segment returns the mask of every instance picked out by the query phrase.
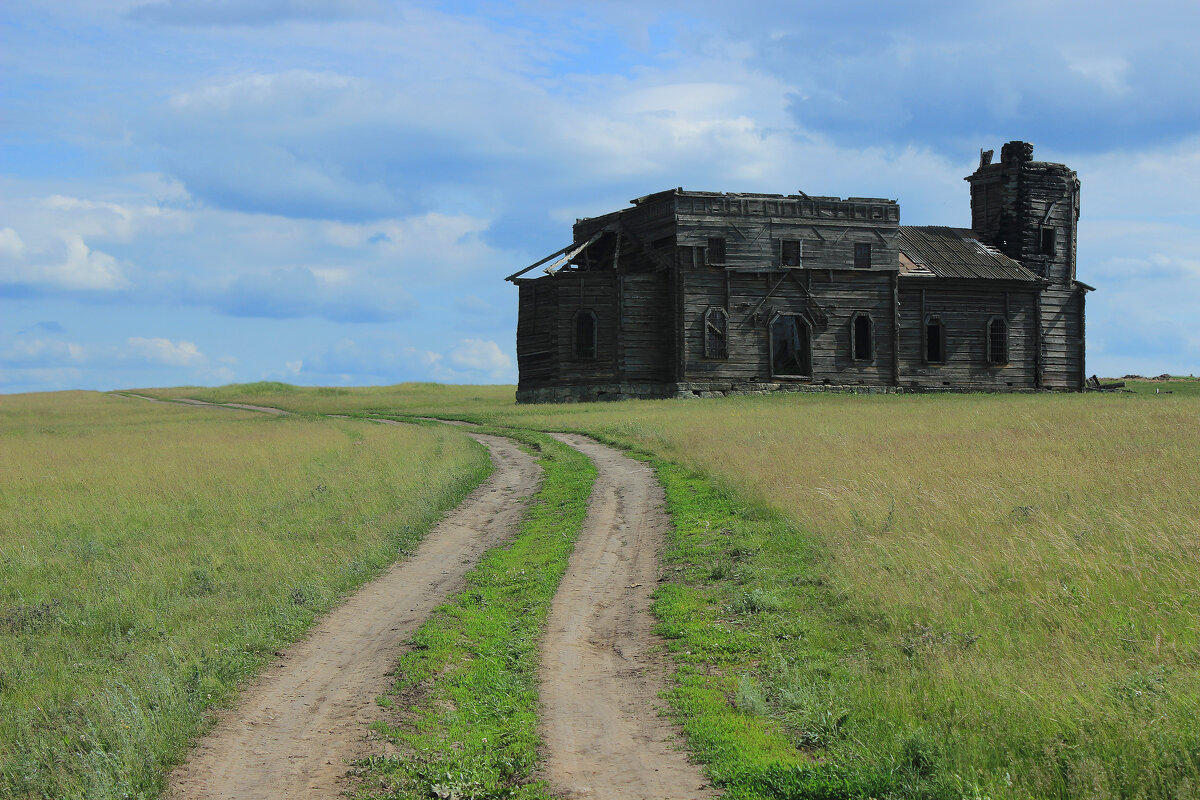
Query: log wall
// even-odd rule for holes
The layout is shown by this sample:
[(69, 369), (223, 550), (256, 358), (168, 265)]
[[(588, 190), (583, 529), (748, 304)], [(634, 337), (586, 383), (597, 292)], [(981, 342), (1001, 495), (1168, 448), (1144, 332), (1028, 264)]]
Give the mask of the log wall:
[[(796, 270), (754, 273), (706, 269), (684, 272), (684, 380), (775, 381), (770, 364), (769, 323), (779, 313), (801, 314), (809, 322), (812, 334), (812, 384), (893, 386), (894, 310), (890, 275), (882, 271), (848, 270)], [(704, 313), (713, 306), (728, 310), (728, 359), (705, 358)], [(857, 361), (852, 350), (851, 325), (856, 313), (866, 313), (873, 323), (873, 357)]]
[[(1026, 284), (992, 285), (999, 282), (901, 277), (899, 282), (900, 314), (900, 386), (910, 389), (931, 390), (964, 389), (983, 391), (1033, 390), (1038, 387), (1036, 365), (1038, 341), (1037, 288)], [(988, 364), (988, 322), (997, 316), (1008, 321), (1008, 362), (1003, 365)], [(925, 320), (928, 315), (937, 315), (945, 328), (945, 358), (943, 363), (928, 363), (925, 359)]]
[(1049, 389), (1079, 391), (1083, 390), (1085, 379), (1084, 320), (1084, 291), (1079, 288), (1050, 287), (1044, 290), (1041, 300), (1042, 338), (1041, 362), (1043, 374), (1043, 387)]

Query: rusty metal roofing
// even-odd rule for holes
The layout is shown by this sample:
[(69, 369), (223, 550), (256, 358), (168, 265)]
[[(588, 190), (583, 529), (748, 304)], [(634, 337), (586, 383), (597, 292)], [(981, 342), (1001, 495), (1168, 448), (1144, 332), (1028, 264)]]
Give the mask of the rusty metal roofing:
[(900, 263), (900, 276), (982, 279), (1028, 282), (1040, 281), (1037, 275), (998, 250), (981, 242), (973, 230), (938, 226), (900, 226), (899, 247), (901, 252)]

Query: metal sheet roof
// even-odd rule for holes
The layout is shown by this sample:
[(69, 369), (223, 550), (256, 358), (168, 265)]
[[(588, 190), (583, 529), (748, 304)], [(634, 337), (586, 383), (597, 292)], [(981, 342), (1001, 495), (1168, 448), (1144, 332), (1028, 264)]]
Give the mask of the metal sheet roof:
[(979, 241), (974, 230), (937, 226), (900, 226), (899, 247), (901, 252), (900, 265), (900, 276), (981, 279), (1028, 282), (1039, 282), (1039, 276), (998, 250)]

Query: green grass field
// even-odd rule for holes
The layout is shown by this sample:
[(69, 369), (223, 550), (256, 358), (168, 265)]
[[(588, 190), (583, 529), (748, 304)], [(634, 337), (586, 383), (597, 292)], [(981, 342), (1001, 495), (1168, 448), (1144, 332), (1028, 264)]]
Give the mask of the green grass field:
[[(523, 429), (580, 431), (629, 448), (656, 464), (677, 527), (667, 560), (676, 579), (661, 586), (655, 611), (679, 671), (668, 700), (692, 747), (729, 798), (1183, 798), (1200, 796), (1200, 482), (1200, 381), (1130, 384), (1131, 392), (1114, 394), (873, 396), (809, 395), (517, 407), (510, 387), (447, 387), (413, 384), (365, 389), (302, 389), (281, 384), (151, 390), (161, 396), (255, 403), (299, 412), (450, 416)], [(130, 449), (173, 454), (202, 433), (196, 410), (169, 407), (170, 424), (133, 401), (89, 396), (86, 403), (106, 403), (101, 430), (108, 438), (85, 449), (124, 459)], [(36, 577), (0, 601), (21, 630), (0, 635), (66, 637), (56, 616), (92, 563), (76, 555), (62, 567), (55, 591), (35, 591)], [(87, 478), (4, 499), (2, 514), (23, 513), (40, 490), (49, 515), (74, 505), (76, 517), (113, 502), (89, 494)], [(245, 420), (230, 411), (230, 420), (203, 423), (331, 436), (376, 431), (359, 423), (311, 418)], [(8, 438), (1, 460), (31, 475), (74, 463), (70, 447), (51, 452), (42, 443), (9, 457)], [(420, 715), (426, 727), (397, 729), (398, 742), (473, 746), (466, 730)], [(60, 712), (56, 727), (22, 723), (48, 740), (96, 731)], [(102, 547), (143, 547), (150, 525), (126, 525)], [(215, 428), (189, 455), (205, 463), (227, 457)], [(122, 632), (165, 625), (114, 625), (83, 649), (113, 647)], [(28, 400), (30, 436), (48, 437), (55, 428)], [(100, 613), (108, 594), (76, 598), (78, 614)], [(21, 547), (4, 541), (0, 569), (11, 575)], [(138, 672), (114, 657), (107, 664), (116, 683)], [(446, 679), (425, 687), (432, 697), (463, 690)], [(143, 491), (143, 515), (173, 496)], [(458, 434), (424, 430), (449, 454)], [(172, 450), (148, 425), (177, 426)], [(65, 670), (46, 686), (73, 686), (83, 680)], [(284, 607), (294, 579), (282, 581), (273, 608)], [(70, 434), (91, 441), (97, 426), (81, 422)], [(239, 475), (253, 466), (229, 462), (216, 471)], [(31, 660), (27, 654), (0, 668), (12, 675)], [(137, 602), (128, 598), (108, 604), (110, 616)], [(191, 563), (172, 579), (185, 591)], [(165, 688), (187, 672), (178, 670), (161, 679)], [(239, 574), (226, 569), (219, 579), (236, 585)], [(174, 506), (166, 516), (178, 520), (189, 509)], [(514, 672), (513, 696), (527, 684)]]
[(278, 647), (298, 637), (317, 614), (397, 558), (491, 470), (484, 449), (452, 431), (208, 410), (82, 392), (0, 397), (0, 797), (156, 797), (168, 768), (203, 727), (206, 711), (228, 702), (237, 683), (255, 674)]
[[(1200, 403), (1189, 382), (1171, 382), (1172, 395), (1144, 391), (1107, 395), (796, 396), (519, 407), (489, 389), (397, 387), (368, 390), (348, 400), (296, 388), (257, 399), (303, 410), (394, 409), (541, 429), (583, 431), (654, 455), (664, 476), (679, 468), (699, 484), (673, 501), (677, 520), (693, 516), (712, 541), (683, 559), (685, 579), (659, 599), (667, 634), (679, 638), (683, 673), (674, 708), (732, 796), (790, 796), (788, 786), (807, 786), (810, 796), (1049, 797), (1185, 797), (1200, 792), (1200, 586), (1200, 495), (1194, 469), (1200, 461)], [(697, 653), (719, 668), (695, 680)], [(232, 386), (212, 397), (245, 399)], [(705, 732), (727, 732), (706, 745)]]

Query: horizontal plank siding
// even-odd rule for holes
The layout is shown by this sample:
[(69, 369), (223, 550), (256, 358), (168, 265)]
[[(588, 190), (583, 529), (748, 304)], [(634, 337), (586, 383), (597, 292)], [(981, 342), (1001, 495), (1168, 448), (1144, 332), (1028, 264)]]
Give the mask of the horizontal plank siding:
[(1077, 391), (1082, 389), (1085, 374), (1083, 335), (1084, 293), (1080, 288), (1052, 287), (1045, 290), (1042, 297), (1043, 353), (1043, 382), (1045, 388)]
[(533, 388), (552, 384), (558, 380), (560, 359), (558, 350), (557, 295), (556, 287), (550, 277), (518, 283), (519, 295), (519, 305), (516, 344), (519, 375), (519, 388)]
[[(980, 281), (956, 281), (923, 278), (900, 280), (901, 327), (900, 348), (900, 383), (902, 387), (932, 389), (957, 388), (991, 391), (1030, 390), (1036, 388), (1036, 356), (1037, 339), (1036, 288), (1022, 286), (989, 288)], [(1008, 323), (1008, 362), (1003, 365), (990, 365), (987, 360), (988, 322), (995, 317), (1006, 318)], [(937, 315), (945, 328), (945, 363), (933, 364), (925, 362), (924, 324), (926, 315)]]
[[(769, 322), (779, 313), (802, 314), (812, 328), (812, 382), (842, 385), (866, 385), (883, 386), (892, 384), (892, 299), (889, 275), (881, 272), (839, 271), (830, 276), (824, 271), (808, 274), (803, 269), (784, 276), (781, 272), (728, 274), (728, 359), (704, 358), (704, 316), (709, 307), (726, 307), (726, 273), (708, 270), (685, 274), (684, 313), (688, 359), (685, 376), (686, 380), (771, 380)], [(852, 319), (857, 312), (867, 314), (873, 322), (874, 357), (860, 361), (853, 358), (851, 334)]]
[(665, 272), (649, 274), (630, 274), (622, 276), (622, 300), (624, 348), (622, 358), (623, 378), (636, 381), (662, 380), (670, 373), (671, 345), (671, 330), (669, 310), (669, 284)]

